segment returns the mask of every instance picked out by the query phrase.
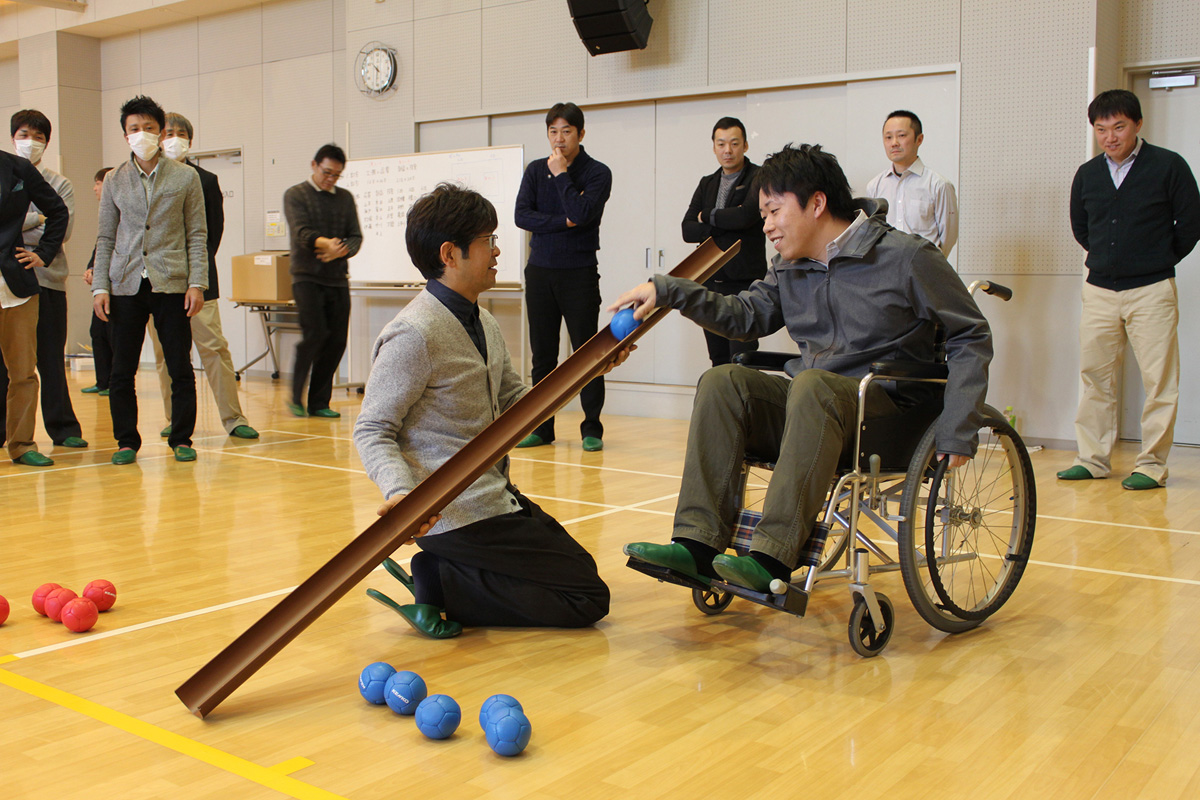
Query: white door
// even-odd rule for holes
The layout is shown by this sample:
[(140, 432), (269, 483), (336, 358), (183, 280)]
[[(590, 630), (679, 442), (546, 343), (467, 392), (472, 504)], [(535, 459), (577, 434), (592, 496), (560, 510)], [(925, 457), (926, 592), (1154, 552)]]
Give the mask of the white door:
[[(1200, 175), (1200, 140), (1195, 133), (1200, 127), (1200, 87), (1175, 89), (1170, 91), (1148, 89), (1148, 76), (1140, 76), (1135, 80), (1133, 90), (1141, 102), (1144, 121), (1141, 135), (1149, 142), (1179, 153), (1187, 160), (1194, 175)], [(1179, 410), (1174, 439), (1179, 444), (1200, 444), (1200, 372), (1197, 368), (1196, 342), (1200, 341), (1200, 318), (1187, 312), (1200, 306), (1200, 247), (1176, 266), (1180, 313), (1178, 333), (1181, 351), (1181, 372)], [(1140, 439), (1140, 415), (1144, 399), (1140, 374), (1130, 352), (1126, 351), (1120, 432), (1122, 438)]]

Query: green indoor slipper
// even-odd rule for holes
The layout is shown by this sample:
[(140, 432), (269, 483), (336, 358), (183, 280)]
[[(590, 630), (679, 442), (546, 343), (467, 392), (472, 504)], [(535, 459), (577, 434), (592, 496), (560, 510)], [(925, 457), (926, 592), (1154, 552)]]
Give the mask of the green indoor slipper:
[(1090, 480), (1095, 477), (1084, 467), (1080, 465), (1075, 465), (1066, 470), (1060, 471), (1056, 474), (1059, 480), (1075, 481), (1078, 480)]
[(390, 574), (411, 592), (413, 592), (415, 583), (413, 579), (402, 566), (390, 558), (386, 558), (382, 563), (386, 571)]
[(98, 385), (93, 384), (92, 386), (86, 387), (80, 390), (82, 393), (93, 394), (99, 393), (101, 391)]
[(89, 445), (87, 441), (79, 437), (70, 436), (57, 445), (69, 448), (85, 448)]
[(287, 405), (288, 410), (296, 417), (307, 417), (308, 414), (303, 405), (289, 402)]
[(646, 542), (627, 543), (623, 548), (623, 553), (640, 561), (669, 569), (706, 585), (712, 583), (710, 578), (699, 574), (694, 558), (685, 546), (675, 542), (663, 545)]
[(1123, 480), (1121, 484), (1124, 489), (1137, 491), (1150, 489), (1161, 488), (1162, 484), (1149, 476), (1138, 472), (1133, 472), (1130, 476)]
[(174, 457), (177, 462), (191, 462), (196, 460), (196, 451), (190, 447), (181, 445), (173, 448), (174, 453)]
[(55, 462), (50, 458), (36, 451), (31, 450), (24, 453), (17, 458), (13, 459), (13, 463), (27, 466), (40, 467), (52, 466)]
[(604, 445), (601, 438), (588, 436), (582, 438), (582, 450), (589, 452), (595, 452), (603, 450)]
[(732, 556), (725, 554), (718, 554), (713, 561), (713, 568), (726, 582), (747, 588), (753, 591), (764, 593), (768, 592), (773, 576), (751, 556)]
[(369, 587), (365, 594), (401, 616), (413, 629), (430, 638), (437, 639), (452, 638), (462, 633), (462, 627), (459, 623), (442, 619), (442, 610), (430, 604), (414, 604), (400, 605), (383, 593)]
[(238, 425), (230, 432), (230, 436), (237, 438), (248, 439), (259, 439), (259, 433), (254, 429), (247, 425)]
[(518, 448), (526, 448), (542, 446), (550, 443), (542, 438), (541, 436), (531, 433), (515, 445)]
[(110, 394), (110, 390), (106, 388), (106, 389), (99, 390), (98, 395), (104, 397), (108, 397)]
[(340, 418), (341, 414), (329, 408), (321, 408), (323, 409), (311, 410), (309, 412), (309, 416), (314, 417), (333, 419)]
[(111, 458), (111, 463), (115, 465), (126, 465), (136, 462), (136, 451), (130, 448), (124, 448), (116, 451)]
[(167, 438), (171, 435), (172, 431), (172, 425), (169, 425), (160, 431), (160, 437)]

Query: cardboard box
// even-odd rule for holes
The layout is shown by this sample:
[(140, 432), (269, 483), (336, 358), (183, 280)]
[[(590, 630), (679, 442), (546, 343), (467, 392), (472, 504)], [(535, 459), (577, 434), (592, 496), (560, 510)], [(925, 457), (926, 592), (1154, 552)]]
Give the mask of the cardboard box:
[(290, 260), (289, 251), (262, 251), (232, 257), (232, 288), (230, 298), (236, 302), (286, 302), (293, 299), (291, 278), (289, 272)]

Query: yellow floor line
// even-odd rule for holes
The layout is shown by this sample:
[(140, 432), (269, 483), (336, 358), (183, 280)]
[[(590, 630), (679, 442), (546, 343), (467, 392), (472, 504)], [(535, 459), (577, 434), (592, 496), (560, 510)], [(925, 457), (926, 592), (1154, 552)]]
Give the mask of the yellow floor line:
[(302, 757), (296, 757), (270, 767), (271, 771), (284, 775), (289, 775), (299, 770), (313, 765), (315, 762), (309, 759)]
[(14, 661), (19, 660), (19, 656), (13, 655), (8, 655), (0, 656), (0, 664), (9, 663)]
[[(265, 767), (95, 703), (0, 668), (0, 683), (76, 712), (154, 743), (299, 800), (347, 800), (340, 796), (290, 777), (274, 769)], [(283, 764), (290, 764), (298, 760), (294, 759)]]

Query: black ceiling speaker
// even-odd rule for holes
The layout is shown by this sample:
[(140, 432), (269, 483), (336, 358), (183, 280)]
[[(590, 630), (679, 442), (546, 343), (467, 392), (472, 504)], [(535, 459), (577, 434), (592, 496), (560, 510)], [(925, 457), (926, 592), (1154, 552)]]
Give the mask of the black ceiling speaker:
[(646, 48), (653, 20), (646, 7), (648, 0), (567, 0), (577, 32), (591, 55), (595, 55)]

